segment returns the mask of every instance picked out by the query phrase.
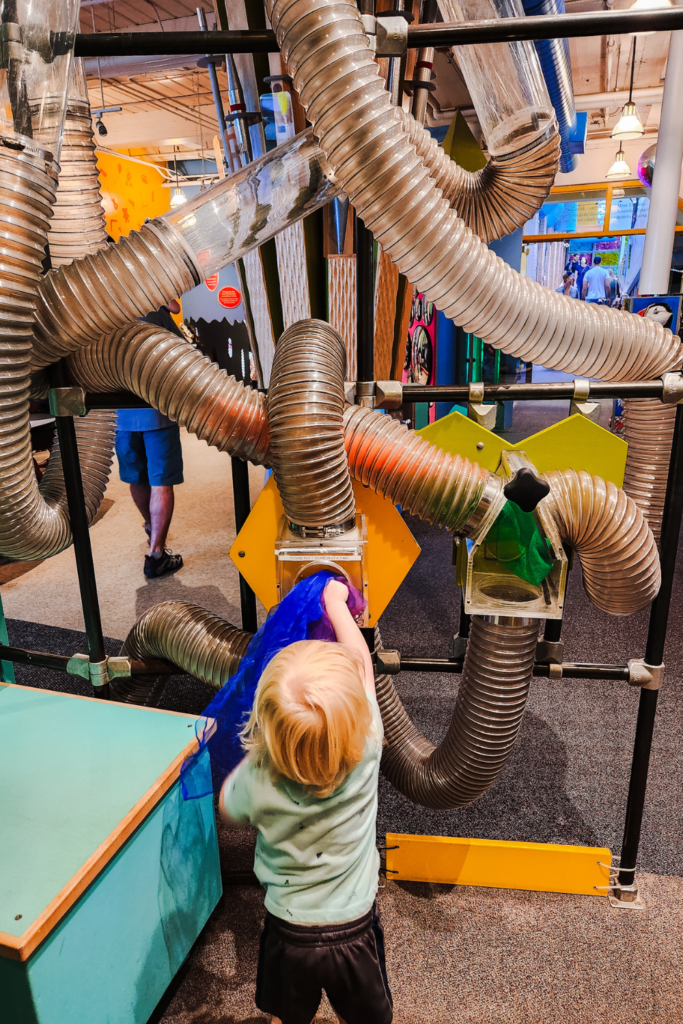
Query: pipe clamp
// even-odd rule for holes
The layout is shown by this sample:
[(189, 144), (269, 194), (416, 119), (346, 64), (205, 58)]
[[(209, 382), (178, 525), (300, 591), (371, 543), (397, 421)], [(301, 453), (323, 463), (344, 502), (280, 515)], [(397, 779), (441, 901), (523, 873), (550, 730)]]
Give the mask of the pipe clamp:
[(563, 641), (555, 641), (540, 640), (537, 645), (536, 658), (537, 662), (542, 663), (547, 663), (553, 665), (562, 665), (563, 661), (564, 645)]
[(628, 683), (632, 686), (637, 686), (642, 689), (653, 690), (659, 690), (663, 684), (665, 665), (653, 666), (646, 663), (644, 659), (632, 659), (628, 661), (629, 674)]
[(84, 388), (78, 386), (50, 388), (49, 393), (49, 406), (51, 414), (56, 417), (84, 417), (88, 411), (86, 405)]
[(400, 651), (393, 649), (381, 649), (376, 652), (376, 665), (378, 673), (391, 674), (398, 674), (401, 669)]
[(669, 372), (662, 375), (661, 379), (663, 387), (661, 400), (663, 404), (678, 404), (683, 402), (683, 375), (679, 372)]
[(399, 409), (403, 402), (403, 391), (401, 381), (387, 380), (385, 381), (377, 381), (375, 385), (375, 408), (379, 408), (387, 410)]
[(102, 662), (92, 663), (87, 655), (81, 654), (75, 654), (68, 660), (66, 672), (70, 675), (86, 679), (95, 688), (108, 684), (112, 679), (119, 677), (130, 677), (132, 670), (131, 660), (125, 656), (105, 658)]
[(590, 381), (587, 379), (580, 378), (574, 380), (574, 402), (586, 402), (589, 397), (590, 391)]
[(386, 16), (378, 18), (368, 14), (361, 15), (364, 31), (368, 39), (370, 47), (377, 56), (388, 57), (401, 57), (407, 52), (408, 44), (408, 23), (403, 15), (392, 16), (387, 12)]

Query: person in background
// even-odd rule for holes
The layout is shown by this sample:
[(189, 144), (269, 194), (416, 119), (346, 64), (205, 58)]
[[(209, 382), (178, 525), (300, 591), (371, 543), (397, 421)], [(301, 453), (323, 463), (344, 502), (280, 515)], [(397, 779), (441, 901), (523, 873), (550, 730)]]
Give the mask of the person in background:
[(574, 283), (574, 274), (566, 272), (563, 275), (563, 283), (555, 289), (556, 292), (564, 294), (572, 298), (578, 298), (578, 289)]
[(586, 272), (583, 278), (581, 297), (586, 301), (594, 303), (608, 303), (610, 298), (609, 273), (601, 264), (601, 257), (597, 254), (594, 258), (593, 266)]
[(609, 277), (608, 281), (609, 289), (609, 299), (610, 305), (615, 306), (619, 305), (620, 295), (620, 290), (617, 278), (613, 271), (610, 267), (608, 270)]
[[(132, 498), (143, 517), (145, 531), (149, 539), (149, 553), (145, 558), (144, 573), (147, 578), (155, 578), (176, 572), (184, 565), (182, 557), (165, 547), (174, 508), (174, 486), (183, 482), (183, 463), (179, 427), (164, 415), (153, 409), (118, 410), (117, 419), (116, 450), (119, 466), (120, 480), (129, 484)], [(180, 312), (180, 306), (176, 299), (141, 319), (183, 337), (170, 314)]]
[(576, 273), (576, 283), (580, 298), (582, 295), (582, 287), (584, 276), (589, 269), (587, 257), (584, 254), (580, 259)]

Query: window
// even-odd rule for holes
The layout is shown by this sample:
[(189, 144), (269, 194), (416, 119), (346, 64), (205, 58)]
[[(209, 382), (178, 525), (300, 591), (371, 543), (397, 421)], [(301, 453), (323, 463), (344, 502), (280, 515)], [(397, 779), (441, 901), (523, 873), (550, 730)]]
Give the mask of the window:
[(649, 196), (644, 187), (634, 187), (630, 188), (613, 188), (610, 210), (609, 231), (621, 231), (646, 228), (650, 203)]
[(551, 196), (524, 226), (524, 235), (569, 234), (579, 233), (583, 234), (603, 231), (604, 227), (606, 207), (606, 190), (585, 190)]

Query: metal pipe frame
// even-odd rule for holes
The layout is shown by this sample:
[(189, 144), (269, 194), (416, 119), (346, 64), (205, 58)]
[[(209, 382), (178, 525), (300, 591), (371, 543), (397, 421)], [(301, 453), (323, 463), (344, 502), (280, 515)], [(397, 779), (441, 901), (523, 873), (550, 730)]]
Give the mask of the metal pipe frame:
[[(56, 416), (55, 421), (62, 461), (64, 479), (76, 564), (89, 659), (92, 664), (100, 664), (106, 660), (106, 655), (89, 530), (77, 442), (73, 416)], [(50, 369), (51, 386), (61, 386), (65, 380), (64, 368), (61, 362)], [(108, 683), (94, 687), (94, 695), (102, 699), (108, 699)]]
[[(484, 399), (492, 401), (549, 400), (573, 399), (575, 395), (575, 385), (573, 381), (542, 384), (522, 383), (496, 385), (484, 384)], [(650, 381), (624, 382), (610, 382), (590, 381), (589, 399), (600, 398), (662, 398), (664, 394), (664, 387), (662, 379)], [(441, 401), (465, 404), (471, 399), (468, 385), (437, 385), (403, 384), (402, 391), (404, 402), (436, 402)]]
[[(443, 47), (488, 43), (625, 34), (636, 32), (669, 31), (683, 29), (683, 8), (671, 8), (662, 10), (588, 12), (566, 15), (549, 15), (510, 19), (488, 20), (458, 24), (431, 24), (408, 26), (408, 48)], [(199, 54), (273, 53), (279, 50), (273, 31), (173, 32), (134, 32), (77, 34), (74, 55), (84, 57), (192, 55)]]
[[(560, 678), (559, 672), (561, 668), (561, 678), (578, 679), (629, 680), (629, 666), (586, 663), (569, 663), (555, 664), (535, 662), (533, 672), (534, 677)], [(462, 674), (464, 659), (444, 659), (412, 657), (400, 657), (400, 670), (412, 672), (435, 672), (453, 674)]]
[[(455, 25), (429, 24), (409, 27), (408, 46), (414, 48), (621, 34), (650, 31), (683, 30), (683, 7), (661, 10), (596, 12), (476, 22)], [(273, 32), (210, 32), (99, 33), (76, 36), (76, 56), (88, 57), (224, 53), (278, 52)], [(105, 660), (105, 653), (73, 418), (57, 417), (57, 422), (90, 659), (94, 662)], [(648, 665), (662, 666), (681, 521), (683, 517), (683, 408), (677, 411), (661, 538), (662, 584), (651, 610), (645, 660)], [(633, 886), (642, 822), (657, 703), (657, 690), (642, 689), (640, 694), (619, 875), (619, 886)], [(486, 386), (483, 397), (494, 400), (573, 398), (575, 387), (571, 384)], [(663, 397), (662, 381), (621, 384), (591, 383), (591, 397)], [(68, 657), (0, 645), (0, 659), (66, 671)], [(628, 680), (628, 666), (568, 663), (562, 665), (562, 677)], [(405, 401), (468, 401), (469, 388), (405, 386)], [(237, 530), (249, 514), (248, 466), (233, 458), (233, 481)], [(461, 673), (463, 660), (408, 658), (402, 658), (402, 670)], [(365, 326), (359, 333), (359, 380), (372, 380), (372, 337)], [(140, 407), (136, 397), (112, 395), (87, 395), (87, 408)], [(240, 576), (243, 628), (256, 629), (256, 598)], [(556, 677), (559, 666), (536, 662), (534, 675)], [(372, 258), (365, 260), (359, 289), (365, 294), (372, 271)], [(561, 623), (546, 626), (546, 640), (559, 641)], [(135, 671), (160, 671), (160, 666), (139, 665)], [(52, 385), (62, 384), (58, 371)], [(99, 687), (98, 696), (105, 696), (105, 687)], [(466, 619), (461, 616), (461, 629), (466, 628)]]

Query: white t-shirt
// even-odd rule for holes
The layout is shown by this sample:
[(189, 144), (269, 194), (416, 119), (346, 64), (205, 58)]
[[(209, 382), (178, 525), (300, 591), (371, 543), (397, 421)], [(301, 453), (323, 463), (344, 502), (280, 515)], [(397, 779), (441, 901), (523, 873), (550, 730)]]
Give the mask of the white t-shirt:
[(248, 821), (258, 829), (254, 871), (266, 891), (265, 906), (275, 916), (294, 923), (311, 924), (339, 923), (360, 917), (372, 907), (378, 887), (379, 856), (376, 846), (376, 830), (378, 775), (382, 750), (383, 726), (376, 698), (368, 696), (372, 712), (372, 728), (365, 745), (363, 759), (331, 795), (322, 799), (309, 793), (299, 784), (285, 779), (273, 780), (267, 767), (258, 767), (247, 757), (230, 776), (224, 790), (225, 810), (236, 820)]
[(605, 285), (605, 281), (609, 276), (609, 271), (601, 265), (598, 264), (587, 271), (583, 279), (584, 285), (587, 281), (588, 285), (585, 297), (586, 300), (606, 299)]

